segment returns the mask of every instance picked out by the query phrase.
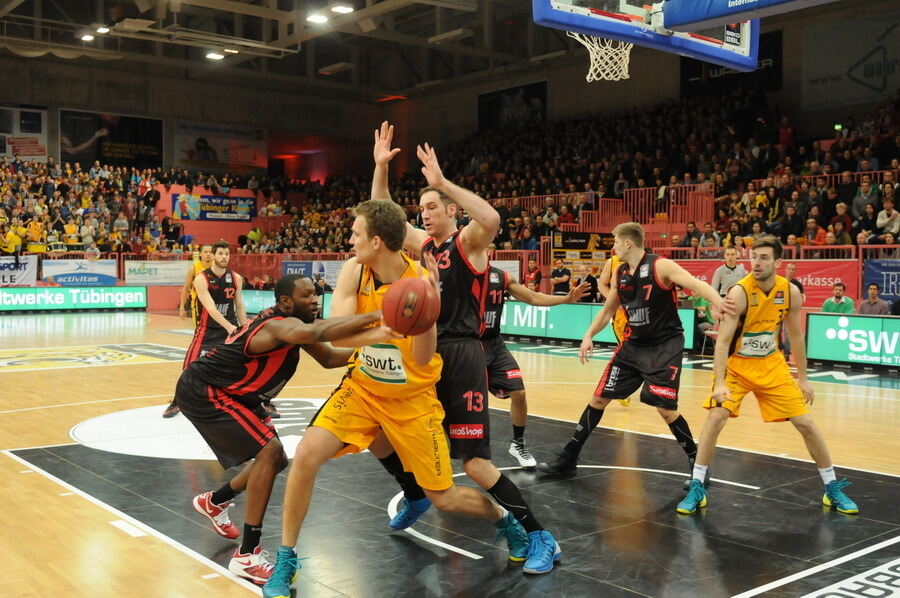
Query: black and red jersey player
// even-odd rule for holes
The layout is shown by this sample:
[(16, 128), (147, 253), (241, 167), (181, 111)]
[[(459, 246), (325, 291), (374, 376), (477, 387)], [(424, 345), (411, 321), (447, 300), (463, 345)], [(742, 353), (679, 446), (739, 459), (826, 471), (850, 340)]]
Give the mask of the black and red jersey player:
[(499, 399), (510, 399), (510, 414), (512, 422), (513, 434), (508, 451), (524, 469), (533, 469), (537, 463), (525, 444), (525, 429), (527, 421), (527, 402), (524, 381), (521, 369), (500, 335), (501, 318), (507, 294), (520, 301), (536, 306), (551, 306), (580, 301), (590, 289), (590, 284), (584, 283), (571, 289), (566, 295), (558, 296), (543, 294), (530, 289), (510, 277), (509, 273), (491, 265), (484, 314), (484, 329), (482, 340), (486, 358), (489, 392)]
[(193, 424), (225, 469), (253, 460), (238, 475), (218, 490), (203, 493), (193, 498), (193, 507), (211, 522), (215, 531), (224, 537), (235, 540), (240, 534), (228, 515), (231, 499), (246, 488), (248, 497), (242, 541), (230, 560), (229, 571), (261, 585), (271, 576), (272, 568), (261, 553), (260, 542), (262, 522), (275, 477), (289, 462), (270, 420), (263, 408), (263, 402), (277, 395), (296, 372), (301, 347), (325, 368), (345, 367), (352, 350), (334, 349), (323, 342), (349, 337), (380, 320), (380, 312), (317, 321), (318, 301), (311, 278), (299, 275), (286, 275), (275, 286), (276, 304), (229, 333), (222, 341), (203, 356), (189, 363), (177, 382), (176, 399), (182, 413)]
[[(490, 419), (485, 355), (480, 338), (484, 326), (483, 315), (488, 287), (489, 262), (487, 249), (499, 230), (500, 216), (484, 199), (444, 178), (433, 148), (427, 144), (416, 148), (428, 186), (420, 192), (419, 206), (425, 231), (408, 226), (404, 247), (415, 256), (431, 253), (437, 262), (441, 289), (441, 311), (437, 323), (437, 351), (443, 359), (443, 371), (435, 390), (445, 411), (444, 426), (449, 438), (451, 458), (462, 459), (466, 474), (516, 517), (528, 534), (510, 547), (510, 560), (526, 562), (523, 569), (526, 573), (545, 573), (551, 571), (561, 552), (553, 536), (541, 526), (514, 483), (491, 463), (490, 438)], [(399, 150), (390, 148), (394, 128), (383, 122), (380, 131), (375, 131), (373, 198), (388, 199), (388, 163)], [(429, 505), (419, 500), (421, 509), (407, 503), (390, 524), (395, 529), (410, 526)], [(459, 230), (456, 220), (464, 211), (470, 221)]]
[(675, 262), (647, 252), (644, 248), (644, 231), (638, 223), (624, 223), (614, 229), (615, 240), (614, 249), (620, 262), (612, 276), (612, 290), (603, 309), (596, 316), (583, 337), (579, 353), (581, 361), (585, 363), (593, 348), (593, 339), (609, 322), (620, 305), (625, 309), (627, 316), (624, 338), (609, 362), (571, 438), (554, 461), (540, 464), (537, 469), (548, 474), (570, 474), (576, 471), (578, 457), (591, 432), (597, 426), (609, 401), (625, 399), (641, 388), (640, 401), (655, 407), (688, 457), (691, 472), (697, 449), (687, 421), (678, 413), (678, 394), (684, 345), (683, 330), (678, 312), (676, 285), (690, 289), (709, 301), (717, 312), (729, 307), (711, 286), (695, 278)]

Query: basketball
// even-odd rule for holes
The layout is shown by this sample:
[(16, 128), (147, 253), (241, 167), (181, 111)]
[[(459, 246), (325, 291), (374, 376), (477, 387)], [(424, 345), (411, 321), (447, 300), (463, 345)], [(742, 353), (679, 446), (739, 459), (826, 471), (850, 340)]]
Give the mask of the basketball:
[(436, 322), (440, 312), (440, 297), (428, 281), (421, 278), (402, 278), (391, 284), (390, 288), (385, 295), (382, 304), (382, 311), (385, 322), (392, 330), (401, 334), (412, 336), (424, 333)]

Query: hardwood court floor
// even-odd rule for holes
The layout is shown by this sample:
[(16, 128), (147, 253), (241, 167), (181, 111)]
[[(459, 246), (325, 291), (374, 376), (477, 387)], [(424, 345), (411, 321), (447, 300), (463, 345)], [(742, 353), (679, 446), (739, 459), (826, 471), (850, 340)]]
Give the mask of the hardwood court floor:
[[(0, 317), (0, 451), (0, 472), (7, 481), (0, 489), (5, 508), (0, 513), (0, 544), (6, 556), (0, 584), (1, 596), (118, 596), (124, 593), (144, 596), (253, 595), (249, 584), (236, 584), (216, 563), (227, 562), (227, 551), (190, 510), (189, 497), (227, 478), (215, 463), (183, 458), (162, 460), (155, 452), (162, 444), (176, 453), (187, 451), (192, 437), (182, 422), (158, 418), (180, 372), (188, 323), (171, 316), (136, 313), (9, 316)], [(728, 424), (720, 444), (749, 452), (723, 451), (713, 474), (762, 489), (743, 494), (724, 488), (714, 507), (749, 510), (767, 493), (785, 513), (775, 518), (784, 534), (810, 532), (818, 539), (790, 553), (796, 566), (753, 571), (764, 581), (865, 545), (867, 539), (897, 536), (896, 479), (841, 470), (855, 482), (856, 497), (881, 505), (878, 509), (861, 500), (861, 517), (802, 521), (791, 502), (808, 506), (817, 500), (814, 467), (788, 459), (808, 459), (801, 440), (789, 424), (761, 424), (754, 401), (746, 401), (743, 417)], [(684, 524), (687, 536), (660, 534), (659, 530), (681, 529), (671, 513), (680, 481), (655, 474), (588, 469), (573, 480), (547, 482), (518, 471), (515, 478), (569, 547), (586, 552), (570, 569), (524, 583), (518, 571), (501, 575), (517, 593), (537, 591), (550, 595), (585, 595), (611, 574), (589, 564), (616, 556), (607, 550), (636, 536), (655, 544), (700, 536), (713, 544), (735, 539), (701, 527), (708, 517)], [(314, 504), (312, 518), (318, 514), (320, 535), (309, 548), (317, 555), (304, 572), (303, 596), (401, 596), (398, 588), (373, 583), (380, 571), (360, 566), (342, 571), (348, 560), (365, 559), (387, 546), (435, 577), (431, 586), (422, 578), (419, 595), (490, 595), (502, 588), (481, 584), (471, 593), (450, 590), (469, 586), (494, 569), (469, 571), (466, 558), (400, 534), (402, 550), (384, 538), (385, 505), (394, 492), (384, 480), (372, 458), (360, 455), (325, 466), (320, 488), (348, 500), (342, 509)], [(871, 376), (843, 382), (837, 379), (862, 375), (818, 373), (813, 412), (838, 465), (898, 476), (895, 430), (900, 403), (896, 380)], [(586, 464), (683, 471), (683, 457), (654, 410), (635, 403), (629, 408), (611, 406), (585, 452)], [(514, 344), (528, 386), (531, 414), (569, 421), (577, 419), (602, 370), (604, 355), (588, 366), (580, 365), (570, 348)], [(310, 359), (303, 359), (299, 372), (282, 393), (285, 418), (278, 424), (283, 438), (301, 434), (304, 417), (335, 385), (342, 371), (325, 371)], [(488, 550), (490, 567), (499, 567), (496, 548), (487, 547), (479, 524), (431, 514), (427, 524), (473, 552)], [(681, 409), (698, 437), (705, 415), (699, 404), (709, 384), (709, 369), (687, 366), (682, 377)], [(539, 459), (546, 459), (569, 436), (571, 424), (533, 418), (528, 433)], [(646, 585), (618, 577), (603, 589), (618, 588), (625, 595), (684, 595), (681, 583)], [(645, 561), (632, 554), (628, 570), (638, 580), (656, 566), (670, 571), (694, 565), (682, 556), (664, 564), (652, 553)], [(341, 545), (344, 555), (322, 556), (336, 528), (348, 535), (353, 521), (360, 521), (360, 542)], [(499, 467), (515, 464), (504, 452), (509, 419), (494, 413), (494, 451)], [(723, 563), (708, 563), (702, 591), (713, 596), (748, 589), (715, 581)], [(281, 482), (266, 525), (268, 547), (276, 546)], [(582, 528), (552, 511), (553, 499), (562, 499), (581, 515)], [(742, 520), (738, 536), (751, 537), (754, 519)], [(602, 535), (619, 524), (629, 529), (621, 537)], [(119, 432), (114, 442), (96, 435), (110, 429)], [(603, 496), (604, 508), (591, 511), (586, 506)], [(767, 539), (760, 548), (769, 551), (775, 547)], [(233, 518), (241, 522), (242, 501)], [(789, 458), (756, 457), (752, 452)], [(173, 541), (185, 529), (195, 532)], [(74, 446), (70, 431), (83, 441)], [(609, 432), (608, 427), (640, 434)], [(755, 513), (766, 523), (768, 513)]]

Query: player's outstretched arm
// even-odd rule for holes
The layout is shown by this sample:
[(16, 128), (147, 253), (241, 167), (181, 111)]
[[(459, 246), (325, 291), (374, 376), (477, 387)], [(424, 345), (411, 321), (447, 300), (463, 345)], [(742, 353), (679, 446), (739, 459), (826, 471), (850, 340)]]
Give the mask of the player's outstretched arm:
[(662, 281), (689, 289), (708, 301), (716, 314), (735, 312), (733, 302), (725, 300), (707, 283), (696, 278), (674, 261), (663, 258), (656, 261), (657, 272)]
[(185, 308), (185, 304), (189, 298), (190, 292), (193, 287), (194, 275), (194, 268), (192, 262), (186, 273), (185, 280), (180, 293), (179, 317), (184, 320), (187, 316)]
[(806, 402), (811, 405), (814, 400), (814, 391), (807, 377), (807, 361), (805, 341), (802, 329), (802, 316), (803, 298), (802, 294), (794, 284), (789, 284), (790, 290), (790, 306), (787, 316), (788, 334), (798, 373), (798, 384)]
[[(282, 344), (303, 345), (314, 343), (337, 341), (357, 334), (381, 320), (381, 312), (377, 310), (369, 313), (338, 317), (333, 317), (323, 320), (318, 320), (311, 324), (307, 324), (295, 318), (290, 318), (283, 320), (275, 320), (266, 324), (265, 328), (271, 328), (270, 332), (274, 338)], [(252, 352), (256, 352), (252, 345), (258, 333), (250, 343)]]
[(325, 343), (315, 343), (302, 346), (303, 350), (315, 359), (324, 368), (338, 368), (347, 366), (350, 357), (354, 354), (354, 349), (337, 349)]
[(461, 209), (465, 210), (471, 219), (470, 223), (463, 229), (460, 239), (469, 251), (478, 251), (486, 249), (496, 236), (500, 225), (500, 217), (496, 210), (482, 198), (474, 193), (447, 180), (442, 172), (434, 149), (427, 143), (423, 146), (417, 146), (417, 155), (423, 164), (422, 171), (427, 180), (429, 185), (445, 195), (458, 204)]
[(550, 295), (534, 291), (515, 281), (510, 281), (508, 288), (510, 295), (520, 301), (537, 306), (553, 306), (557, 305), (577, 302), (589, 293), (591, 284), (586, 282), (571, 289), (567, 295)]

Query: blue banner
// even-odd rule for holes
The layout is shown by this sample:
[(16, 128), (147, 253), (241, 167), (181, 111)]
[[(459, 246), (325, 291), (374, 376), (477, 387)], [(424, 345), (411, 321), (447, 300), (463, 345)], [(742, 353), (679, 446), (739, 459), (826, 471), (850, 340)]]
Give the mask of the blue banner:
[(312, 277), (312, 261), (282, 261), (282, 276), (290, 274), (298, 274)]
[(248, 221), (256, 217), (256, 197), (251, 197), (211, 195), (199, 195), (183, 193), (173, 193), (171, 197), (172, 201), (172, 220), (213, 220)]
[(44, 259), (42, 265), (42, 281), (47, 284), (54, 284), (64, 286), (115, 286), (117, 282), (117, 268), (116, 261), (112, 259), (95, 260), (83, 259)]
[(869, 284), (874, 283), (878, 284), (880, 288), (880, 297), (890, 304), (900, 299), (900, 260), (885, 260), (869, 259), (864, 261), (864, 284), (861, 292), (863, 297), (867, 297), (866, 290)]

